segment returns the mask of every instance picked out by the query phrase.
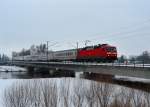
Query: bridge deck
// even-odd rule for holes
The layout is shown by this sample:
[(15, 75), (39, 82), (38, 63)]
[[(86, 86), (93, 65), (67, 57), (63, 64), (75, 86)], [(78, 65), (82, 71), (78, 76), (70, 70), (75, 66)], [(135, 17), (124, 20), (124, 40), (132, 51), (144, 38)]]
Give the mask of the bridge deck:
[(76, 72), (88, 72), (99, 73), (115, 75), (126, 76), (142, 78), (145, 78), (150, 79), (150, 64), (126, 64), (110, 63), (85, 63), (69, 62), (27, 62), (19, 61), (15, 61), (11, 64), (18, 66), (33, 67), (44, 68), (55, 69), (72, 70)]

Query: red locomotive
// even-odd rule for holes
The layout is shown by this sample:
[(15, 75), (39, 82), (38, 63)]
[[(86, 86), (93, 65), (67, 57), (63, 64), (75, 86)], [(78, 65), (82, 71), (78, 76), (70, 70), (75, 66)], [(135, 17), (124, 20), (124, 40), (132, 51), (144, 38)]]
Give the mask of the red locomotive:
[(82, 48), (78, 50), (77, 59), (79, 61), (90, 61), (105, 62), (111, 62), (117, 59), (117, 52), (116, 47), (108, 45), (109, 44), (98, 44), (100, 45), (85, 47), (86, 48)]
[(117, 52), (116, 47), (106, 44), (97, 44), (99, 45), (84, 47), (85, 48), (74, 49), (58, 51), (53, 51), (49, 52), (43, 51), (40, 52), (33, 48), (34, 49), (30, 49), (30, 53), (29, 51), (28, 54), (24, 54), (25, 52), (21, 53), (23, 54), (18, 53), (14, 53), (13, 56), (13, 60), (18, 60), (35, 61), (66, 61), (78, 61), (101, 62), (112, 62), (116, 60), (117, 58)]

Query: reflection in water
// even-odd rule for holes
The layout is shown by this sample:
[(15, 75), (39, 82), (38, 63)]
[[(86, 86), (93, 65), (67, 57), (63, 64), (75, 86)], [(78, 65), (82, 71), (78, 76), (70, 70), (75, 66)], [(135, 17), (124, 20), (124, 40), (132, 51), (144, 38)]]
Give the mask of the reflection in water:
[(51, 75), (48, 73), (37, 72), (35, 73), (31, 72), (33, 73), (25, 72), (0, 72), (0, 79), (26, 79), (41, 78), (47, 78), (62, 77), (74, 77), (74, 74), (70, 73), (59, 73), (59, 75), (57, 71), (56, 73)]
[(58, 70), (54, 72), (49, 72), (52, 70), (47, 71), (43, 69), (37, 69), (33, 71), (28, 71), (22, 68), (17, 68), (17, 70), (15, 66), (10, 67), (12, 66), (0, 66), (0, 79), (26, 79), (41, 78), (46, 78), (61, 77), (75, 77), (75, 73), (73, 71), (69, 71), (65, 70), (66, 71)]
[(137, 89), (139, 89), (145, 91), (150, 92), (150, 83), (148, 82), (133, 81), (127, 80), (123, 80), (115, 78), (115, 76), (106, 74), (92, 73), (83, 73), (85, 74), (81, 75), (81, 78), (83, 78), (96, 81), (101, 82), (109, 83), (114, 84), (116, 84), (132, 88)]

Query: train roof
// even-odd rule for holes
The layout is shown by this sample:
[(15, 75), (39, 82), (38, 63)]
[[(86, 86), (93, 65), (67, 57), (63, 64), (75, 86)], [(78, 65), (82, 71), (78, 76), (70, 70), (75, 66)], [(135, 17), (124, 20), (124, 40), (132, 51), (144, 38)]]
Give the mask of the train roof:
[(67, 50), (63, 50), (55, 51), (50, 51), (53, 52), (59, 52), (70, 51), (76, 51), (78, 49), (65, 49)]
[(112, 46), (111, 45), (105, 44), (97, 44), (99, 45), (87, 46), (80, 49), (91, 48), (96, 48), (108, 46)]

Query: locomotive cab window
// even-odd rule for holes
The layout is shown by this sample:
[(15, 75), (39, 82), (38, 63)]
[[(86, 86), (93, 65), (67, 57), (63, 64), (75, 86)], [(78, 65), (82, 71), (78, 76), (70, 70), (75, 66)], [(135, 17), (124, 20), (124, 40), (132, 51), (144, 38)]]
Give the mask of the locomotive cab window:
[(114, 47), (110, 47), (106, 49), (108, 52), (116, 52), (116, 48)]

